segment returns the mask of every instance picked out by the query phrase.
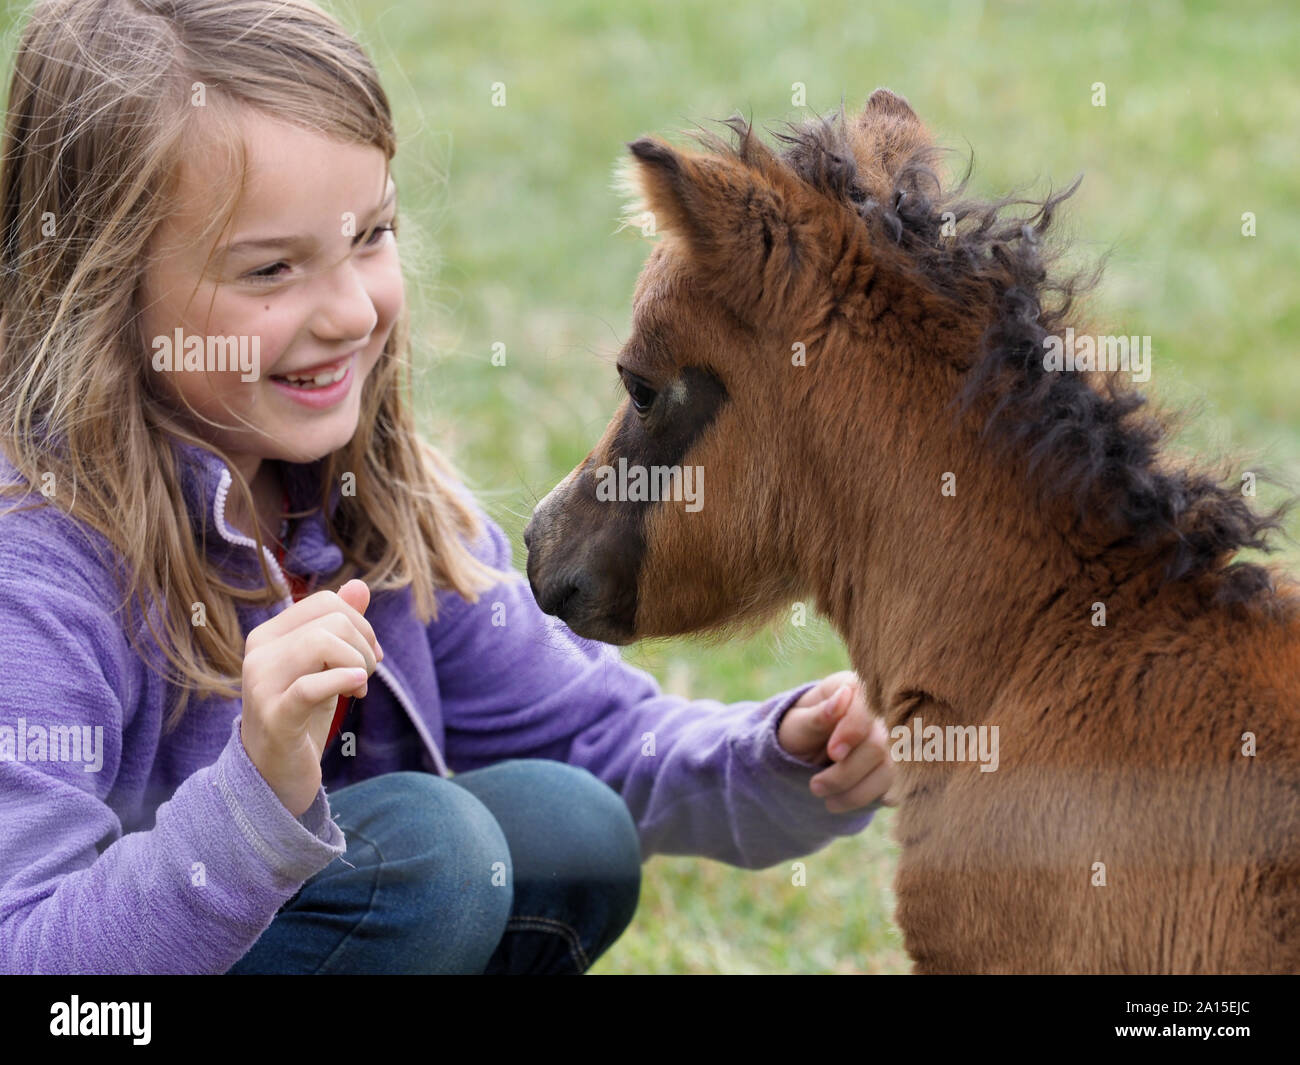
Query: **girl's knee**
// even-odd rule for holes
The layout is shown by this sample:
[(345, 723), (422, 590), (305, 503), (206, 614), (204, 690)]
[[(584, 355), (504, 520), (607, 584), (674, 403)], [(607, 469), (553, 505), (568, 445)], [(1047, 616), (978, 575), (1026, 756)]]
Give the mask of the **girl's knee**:
[(486, 846), (492, 854), (505, 849), (499, 826), (485, 806), (446, 779), (424, 772), (396, 772), (370, 778), (329, 797), (332, 815), (346, 836), (354, 834), (372, 841), (390, 859), (440, 851), (448, 846), (460, 853), (464, 847)]
[(641, 872), (640, 842), (635, 823), (621, 796), (587, 770), (550, 759), (507, 760), (457, 778), (457, 783), (481, 797), (524, 853), (542, 847), (556, 867), (581, 867), (586, 877), (599, 882), (629, 884), (633, 898), (639, 891)]
[(503, 934), (511, 910), (513, 873), (508, 843), (494, 816), (477, 798), (443, 778), (416, 772), (398, 772), (370, 779), (349, 787), (336, 817), (348, 842), (347, 861), (355, 853), (376, 864), (371, 908), (385, 911), (376, 924), (403, 923), (408, 956), (429, 959), (429, 968), (418, 971), (481, 972)]

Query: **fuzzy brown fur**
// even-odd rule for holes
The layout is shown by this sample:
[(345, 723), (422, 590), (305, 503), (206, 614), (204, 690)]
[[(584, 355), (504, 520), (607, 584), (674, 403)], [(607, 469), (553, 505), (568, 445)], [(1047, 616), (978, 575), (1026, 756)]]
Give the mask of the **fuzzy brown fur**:
[[(529, 575), (539, 602), (584, 635), (620, 642), (767, 620), (799, 598), (811, 599), (843, 636), (870, 703), (892, 729), (921, 716), (926, 724), (999, 726), (1000, 767), (984, 774), (973, 761), (899, 762), (897, 919), (918, 972), (1294, 972), (1300, 969), (1300, 589), (1278, 568), (1233, 561), (1240, 548), (1265, 546), (1282, 513), (1257, 514), (1232, 474), (1223, 482), (1161, 451), (1164, 425), (1117, 376), (1044, 371), (1042, 340), (1073, 324), (1077, 281), (1055, 279), (1044, 235), (1066, 190), (1014, 216), (1011, 202), (966, 202), (936, 178), (932, 140), (905, 100), (879, 89), (856, 116), (814, 121), (787, 134), (779, 155), (734, 120), (735, 145), (705, 135), (706, 152), (685, 152), (648, 137), (629, 145), (642, 194), (661, 235), (635, 288), (633, 334), (618, 358), (624, 380), (655, 395), (646, 413), (625, 402), (592, 452), (539, 506), (528, 530)], [(680, 501), (599, 503), (592, 488), (597, 467), (618, 460), (675, 461), (704, 468), (704, 507), (689, 513)]]

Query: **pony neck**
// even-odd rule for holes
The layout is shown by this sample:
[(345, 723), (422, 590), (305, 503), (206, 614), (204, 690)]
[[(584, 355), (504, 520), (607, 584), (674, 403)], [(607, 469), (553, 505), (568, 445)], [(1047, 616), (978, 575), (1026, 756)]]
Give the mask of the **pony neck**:
[[(1111, 581), (1104, 571), (1089, 572), (1071, 542), (1071, 526), (1060, 509), (1043, 506), (1021, 469), (994, 454), (979, 439), (973, 417), (958, 423), (937, 399), (928, 415), (910, 400), (872, 423), (869, 447), (847, 441), (842, 430), (825, 444), (823, 468), (837, 471), (838, 484), (822, 503), (818, 520), (803, 523), (799, 562), (802, 580), (846, 643), (854, 667), (876, 707), (885, 716), (920, 697), (946, 703), (960, 721), (981, 721), (1004, 688), (1048, 640), (1080, 638), (1089, 630), (1088, 607)], [(875, 395), (904, 395), (882, 385)]]

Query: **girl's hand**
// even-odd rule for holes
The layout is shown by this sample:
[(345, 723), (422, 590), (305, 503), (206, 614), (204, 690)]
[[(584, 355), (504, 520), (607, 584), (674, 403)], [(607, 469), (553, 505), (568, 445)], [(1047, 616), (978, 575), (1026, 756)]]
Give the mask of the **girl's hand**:
[(321, 782), (320, 762), (339, 695), (365, 696), (368, 678), (383, 655), (372, 627), (363, 615), (371, 597), (366, 583), (354, 578), (336, 592), (320, 591), (297, 602), (247, 634), (242, 675), (243, 704), (240, 734), (248, 756), (285, 806), (297, 818), (312, 804)]
[(894, 766), (888, 752), (885, 724), (869, 712), (857, 677), (849, 670), (829, 675), (802, 696), (785, 714), (778, 729), (778, 741), (788, 753), (807, 761), (835, 763), (810, 778), (810, 791), (826, 800), (827, 811), (835, 813), (859, 809), (880, 800), (893, 806), (883, 798), (893, 782)]

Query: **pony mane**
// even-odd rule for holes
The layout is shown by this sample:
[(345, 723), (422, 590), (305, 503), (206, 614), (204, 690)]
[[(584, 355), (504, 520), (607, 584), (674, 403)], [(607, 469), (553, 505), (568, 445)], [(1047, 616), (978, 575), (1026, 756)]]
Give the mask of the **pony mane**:
[[(1092, 269), (1060, 274), (1051, 270), (1066, 250), (1061, 242), (1044, 240), (1060, 204), (1078, 189), (1082, 175), (1066, 188), (1038, 199), (1010, 195), (989, 201), (964, 198), (974, 156), (956, 185), (945, 187), (933, 164), (941, 150), (927, 146), (914, 150), (895, 167), (889, 197), (882, 202), (861, 182), (842, 104), (840, 111), (771, 133), (787, 146), (776, 158), (801, 180), (856, 214), (870, 229), (874, 248), (959, 312), (989, 318), (955, 406), (965, 413), (981, 396), (993, 399), (981, 436), (1000, 453), (1025, 456), (1037, 490), (1047, 497), (1073, 496), (1080, 517), (1103, 518), (1118, 534), (1107, 546), (1168, 550), (1164, 583), (1202, 575), (1216, 576), (1215, 601), (1241, 604), (1275, 590), (1271, 572), (1261, 564), (1228, 561), (1240, 549), (1276, 550), (1268, 534), (1284, 530), (1284, 520), (1296, 500), (1286, 482), (1266, 469), (1255, 470), (1256, 479), (1288, 488), (1288, 496), (1270, 512), (1258, 513), (1230, 478), (1195, 469), (1161, 469), (1156, 461), (1169, 430), (1159, 417), (1143, 410), (1147, 398), (1115, 373), (1052, 372), (1043, 367), (1044, 338), (1063, 335), (1073, 306), (1101, 279), (1104, 260)], [(753, 127), (742, 115), (722, 121), (735, 135), (734, 145), (705, 130), (693, 135), (708, 148), (751, 166)]]

